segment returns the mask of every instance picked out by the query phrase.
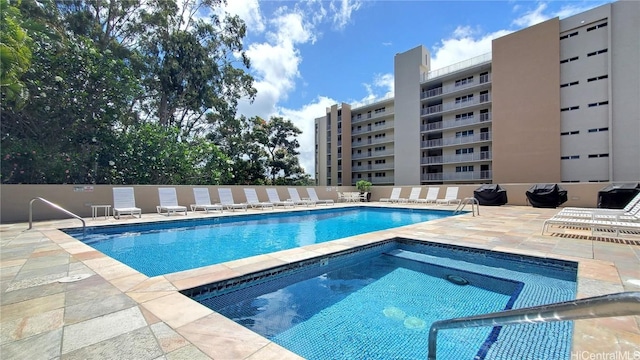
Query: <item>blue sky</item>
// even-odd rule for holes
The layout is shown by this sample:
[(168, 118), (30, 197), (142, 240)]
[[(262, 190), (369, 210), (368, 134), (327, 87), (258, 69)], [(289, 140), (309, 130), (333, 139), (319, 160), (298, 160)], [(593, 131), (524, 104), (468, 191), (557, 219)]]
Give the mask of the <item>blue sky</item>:
[(448, 1), (416, 0), (412, 1), (336, 0), (283, 1), (227, 0), (226, 11), (241, 17), (247, 25), (248, 30), (244, 45), (252, 64), (251, 73), (255, 79), (254, 85), (259, 92), (254, 103), (242, 102), (239, 107), (239, 115), (268, 117), (281, 116), (292, 121), (304, 132), (299, 138), (301, 144), (301, 163), (308, 174), (314, 174), (314, 119), (324, 115), (326, 107), (343, 102), (357, 104), (393, 94), (393, 67), (394, 55), (423, 44), (431, 54), (431, 71), (492, 51), (490, 40), (555, 17), (565, 18), (609, 2), (601, 0), (543, 1)]

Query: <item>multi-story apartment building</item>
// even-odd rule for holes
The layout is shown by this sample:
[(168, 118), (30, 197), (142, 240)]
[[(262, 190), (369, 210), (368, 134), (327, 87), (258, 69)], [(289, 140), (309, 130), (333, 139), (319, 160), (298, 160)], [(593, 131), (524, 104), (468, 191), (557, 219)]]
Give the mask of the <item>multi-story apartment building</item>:
[(326, 115), (316, 119), (316, 178), (319, 185), (351, 185), (362, 178), (377, 184), (501, 183), (570, 182), (611, 182), (640, 181), (640, 2), (622, 1), (598, 7), (562, 20), (555, 18), (494, 40), (490, 53), (437, 70), (430, 70), (430, 55), (423, 45), (396, 55), (394, 61), (395, 97), (353, 108), (345, 103), (327, 108)]

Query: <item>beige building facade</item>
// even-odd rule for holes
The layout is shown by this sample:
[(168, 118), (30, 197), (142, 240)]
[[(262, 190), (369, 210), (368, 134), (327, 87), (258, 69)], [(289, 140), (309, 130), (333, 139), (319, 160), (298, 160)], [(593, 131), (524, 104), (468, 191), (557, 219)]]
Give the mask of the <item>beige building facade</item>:
[(494, 40), (491, 52), (442, 69), (430, 70), (430, 54), (422, 45), (394, 57), (395, 97), (352, 108), (345, 103), (328, 108), (325, 115), (316, 119), (316, 182), (323, 186), (349, 186), (362, 179), (381, 185), (401, 185), (463, 183), (640, 182), (640, 30), (640, 2), (620, 1), (598, 7), (562, 20), (555, 18)]

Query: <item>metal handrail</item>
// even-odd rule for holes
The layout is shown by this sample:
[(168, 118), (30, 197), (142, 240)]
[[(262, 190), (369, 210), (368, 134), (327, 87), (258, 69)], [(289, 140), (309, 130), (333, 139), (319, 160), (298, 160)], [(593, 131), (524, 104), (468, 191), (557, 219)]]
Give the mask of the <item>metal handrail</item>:
[(29, 226), (28, 230), (32, 229), (32, 218), (33, 210), (32, 212), (33, 205), (32, 207), (34, 200), (39, 200), (49, 205), (54, 208), (59, 210), (81, 221), (83, 226), (83, 233), (85, 232), (86, 226), (85, 220), (83, 219), (79, 216), (65, 209), (60, 206), (45, 199), (40, 197), (35, 197), (30, 200), (29, 205)]
[(467, 317), (438, 321), (434, 322), (430, 329), (428, 341), (428, 360), (436, 360), (436, 349), (437, 333), (439, 329), (445, 329), (490, 326), (499, 326), (517, 324), (529, 324), (606, 317), (636, 315), (640, 315), (640, 292), (624, 292), (612, 294), (538, 306)]
[(467, 197), (469, 198), (464, 198), (458, 205), (454, 211), (454, 215), (460, 213), (464, 208), (467, 204), (471, 204), (472, 216), (478, 215), (479, 217), (479, 204), (478, 200), (473, 197)]

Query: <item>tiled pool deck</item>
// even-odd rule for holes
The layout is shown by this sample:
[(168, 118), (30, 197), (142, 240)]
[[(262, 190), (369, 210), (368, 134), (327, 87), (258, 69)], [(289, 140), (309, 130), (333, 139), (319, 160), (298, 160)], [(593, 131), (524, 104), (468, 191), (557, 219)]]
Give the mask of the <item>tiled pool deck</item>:
[[(0, 359), (300, 359), (296, 355), (180, 294), (180, 290), (271, 267), (397, 236), (544, 257), (560, 258), (579, 262), (578, 298), (625, 291), (640, 291), (640, 246), (593, 240), (577, 230), (567, 230), (567, 236), (540, 235), (543, 221), (559, 210), (519, 206), (481, 207), (481, 216), (466, 215), (377, 232), (168, 275), (149, 278), (61, 232), (57, 228), (79, 226), (78, 220), (35, 222), (33, 230), (27, 230), (27, 223), (0, 225), (0, 329), (1, 336)], [(571, 359), (631, 359), (640, 354), (640, 316), (583, 320), (575, 321)], [(163, 216), (145, 213), (141, 219), (87, 219), (87, 226), (108, 224), (179, 219), (183, 215)], [(87, 279), (65, 283), (57, 281), (65, 276), (92, 274)], [(220, 215), (189, 212), (188, 218)]]

